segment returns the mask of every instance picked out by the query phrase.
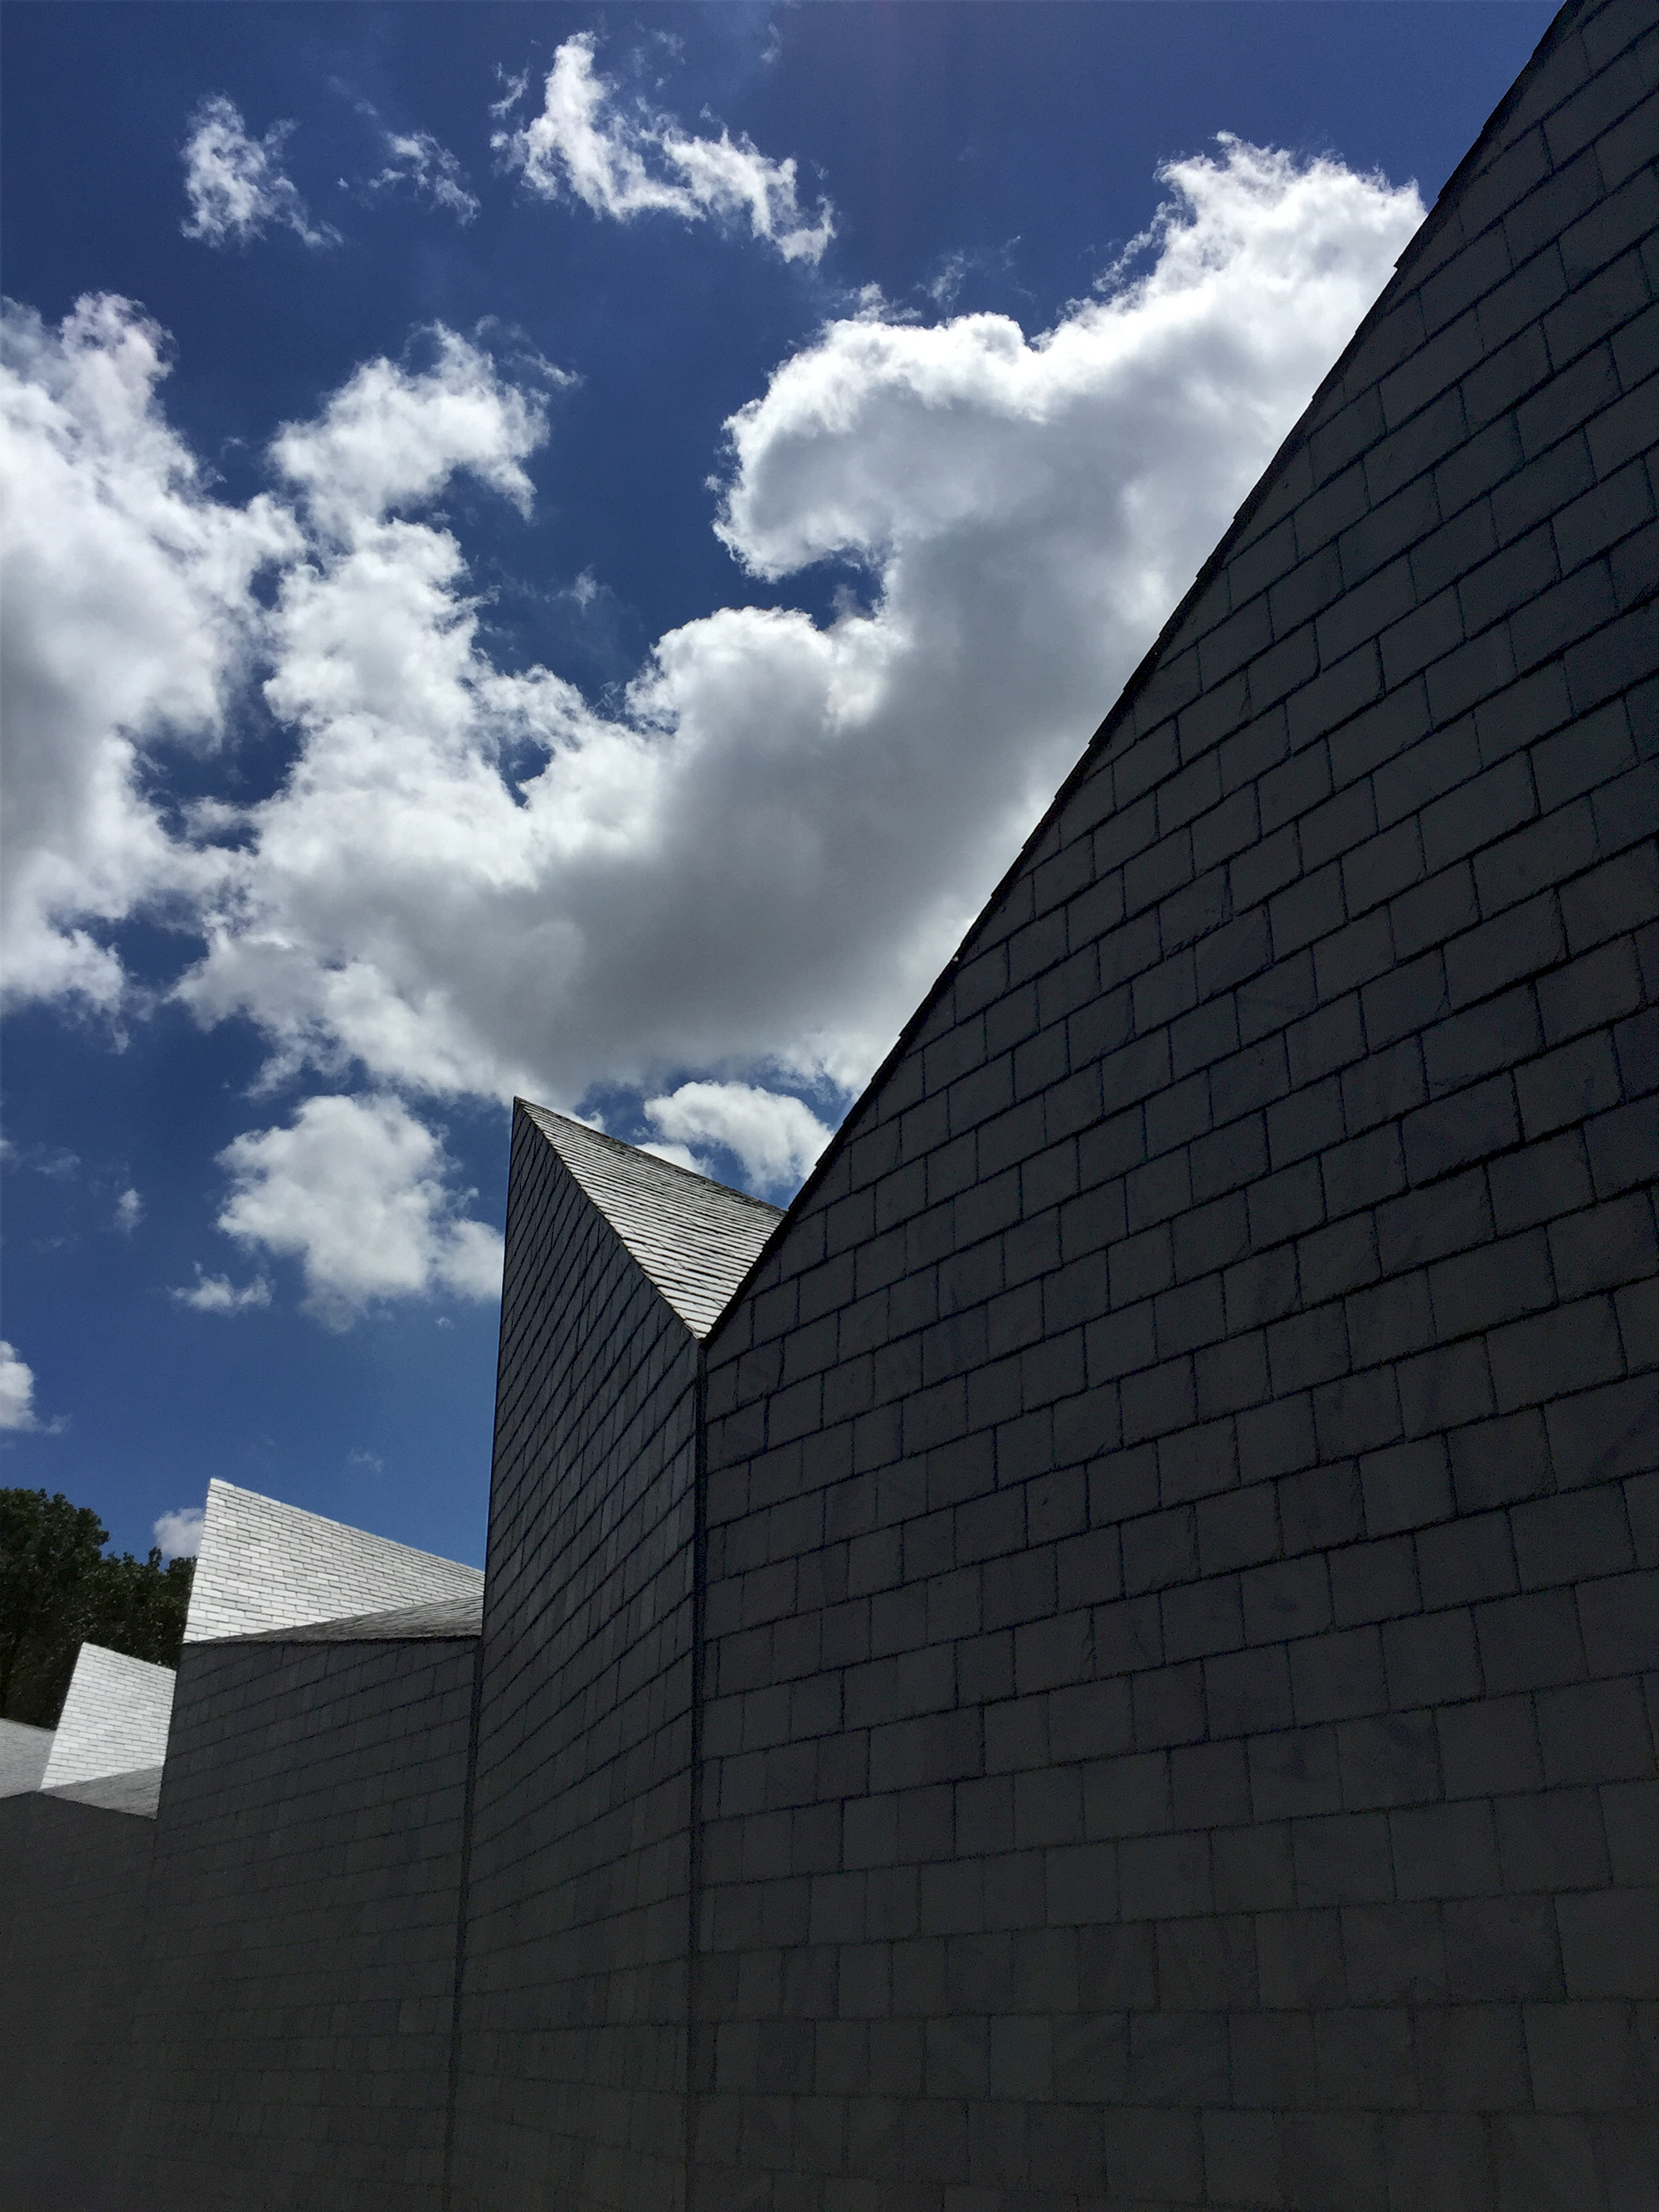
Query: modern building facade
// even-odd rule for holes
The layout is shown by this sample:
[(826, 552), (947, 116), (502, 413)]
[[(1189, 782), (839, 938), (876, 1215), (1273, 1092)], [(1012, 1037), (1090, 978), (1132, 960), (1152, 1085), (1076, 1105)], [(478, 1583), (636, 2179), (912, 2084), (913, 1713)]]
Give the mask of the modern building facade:
[[(216, 1487), (155, 1818), (24, 1790), (0, 1803), (3, 1892), (27, 1937), (36, 2046), (100, 2085), (68, 2184), (64, 2124), (0, 2068), (0, 2203), (541, 2212), (1160, 2212), (1196, 2205), (1356, 2212), (1646, 2212), (1659, 2198), (1659, 12), (1650, 0), (1572, 0), (805, 1188), (783, 1214), (529, 1104), (515, 1113), (486, 1577)], [(95, 1906), (125, 1960), (92, 2034), (60, 2028)], [(48, 1831), (93, 1822), (84, 1876)]]

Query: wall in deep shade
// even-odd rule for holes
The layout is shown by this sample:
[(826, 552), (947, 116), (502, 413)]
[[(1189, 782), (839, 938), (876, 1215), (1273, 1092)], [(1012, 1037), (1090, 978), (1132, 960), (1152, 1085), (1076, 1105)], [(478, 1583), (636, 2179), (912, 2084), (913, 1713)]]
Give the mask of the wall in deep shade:
[(114, 2206), (115, 2128), (155, 1825), (150, 1820), (35, 1793), (0, 1798), (0, 1898), (6, 1902), (3, 1966), (0, 1969), (0, 2212), (102, 2212)]
[(1651, 1184), (1659, 1167), (1656, 434), (1659, 432), (1659, 20), (1634, 3), (1580, 10), (1445, 197), (1377, 308), (708, 1349), (710, 1432), (696, 2203), (708, 2212), (1224, 2205), (1637, 2212), (1659, 2166), (1650, 2008), (1659, 1994), (1659, 1840), (1650, 1669), (1659, 1666), (1659, 1289)]
[(459, 1639), (375, 1643), (248, 1642), (186, 1646), (181, 1658), (134, 2014), (123, 2153), (136, 2212), (437, 2212), (441, 2203), (467, 1747), (477, 1642)]
[(521, 1109), (514, 1120), (465, 1962), (455, 2164), (454, 2206), (501, 2212), (552, 2205), (646, 2212), (678, 2203), (684, 2155), (684, 2029), (689, 1923), (692, 1536), (697, 1345)]

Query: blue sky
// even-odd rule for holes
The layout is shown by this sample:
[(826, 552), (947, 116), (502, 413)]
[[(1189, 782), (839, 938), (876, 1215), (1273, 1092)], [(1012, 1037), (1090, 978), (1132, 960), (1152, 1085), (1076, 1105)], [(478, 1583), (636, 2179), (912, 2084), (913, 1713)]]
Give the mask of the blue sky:
[(509, 1099), (515, 1087), (783, 1202), (1061, 778), (1550, 19), (1539, 4), (973, 4), (620, 7), (15, 5), (4, 82), (7, 839), (3, 1473), (94, 1504), (125, 1547), (199, 1504), (212, 1474), (465, 1560), (483, 1557)]

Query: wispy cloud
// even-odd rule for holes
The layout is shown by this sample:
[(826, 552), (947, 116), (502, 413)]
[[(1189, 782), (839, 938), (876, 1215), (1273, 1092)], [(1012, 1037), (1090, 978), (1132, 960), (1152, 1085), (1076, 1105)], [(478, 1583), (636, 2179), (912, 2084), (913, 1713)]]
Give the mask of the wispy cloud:
[(216, 246), (251, 240), (271, 226), (290, 229), (308, 246), (319, 248), (339, 244), (341, 235), (331, 224), (313, 222), (301, 194), (281, 167), (283, 143), (294, 126), (290, 122), (277, 122), (259, 139), (250, 136), (238, 106), (223, 94), (204, 97), (193, 115), (190, 134), (182, 150), (191, 216), (182, 226), (185, 234)]
[[(580, 33), (560, 46), (544, 85), (543, 111), (519, 130), (497, 131), (491, 143), (522, 173), (526, 187), (547, 199), (569, 193), (597, 214), (622, 221), (654, 211), (691, 222), (746, 222), (753, 237), (771, 245), (785, 259), (818, 262), (835, 232), (833, 210), (824, 199), (811, 218), (799, 206), (795, 160), (773, 161), (744, 136), (697, 137), (639, 102), (625, 108), (615, 82), (596, 74), (593, 35)], [(511, 110), (512, 93), (491, 112)]]
[(209, 1274), (197, 1263), (195, 1285), (173, 1289), (170, 1294), (177, 1303), (199, 1312), (225, 1315), (268, 1307), (270, 1302), (270, 1285), (263, 1275), (241, 1286), (234, 1286), (226, 1276)]
[(143, 1198), (137, 1189), (129, 1188), (120, 1194), (116, 1202), (112, 1226), (123, 1235), (131, 1235), (143, 1220), (145, 1210)]
[(456, 218), (465, 227), (479, 213), (480, 202), (466, 187), (465, 173), (458, 157), (426, 131), (383, 133), (384, 167), (366, 185), (369, 192), (381, 192), (405, 186)]

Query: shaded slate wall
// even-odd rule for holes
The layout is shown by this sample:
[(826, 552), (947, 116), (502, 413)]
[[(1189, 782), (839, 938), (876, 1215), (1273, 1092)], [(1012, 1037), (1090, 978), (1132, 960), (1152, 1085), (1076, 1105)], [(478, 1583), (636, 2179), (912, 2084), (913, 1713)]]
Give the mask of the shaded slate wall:
[(1638, 2212), (1659, 2168), (1650, 2003), (1659, 1997), (1659, 1844), (1652, 1681), (1659, 1660), (1659, 1304), (1651, 1182), (1659, 1168), (1656, 792), (1659, 17), (1636, 3), (1568, 9), (1028, 852), (709, 1347), (708, 1626), (695, 2202), (702, 2212), (1283, 2205), (1338, 2212)]
[(641, 2212), (679, 2203), (684, 2154), (684, 2027), (689, 1923), (691, 1558), (697, 1346), (522, 1109), (514, 1120), (467, 1929), (453, 2189), (455, 2212), (603, 2207)]
[(159, 1814), (125, 2123), (123, 2163), (137, 2212), (440, 2212), (453, 1997), (462, 1825), (477, 1640), (373, 1643), (245, 1642), (185, 1647)]
[(0, 1899), (5, 1900), (3, 1956), (0, 1962), (0, 2212), (100, 2212), (115, 2205), (120, 2078), (139, 1964), (139, 1934), (155, 1826), (150, 1820), (32, 1793), (0, 1799)]

